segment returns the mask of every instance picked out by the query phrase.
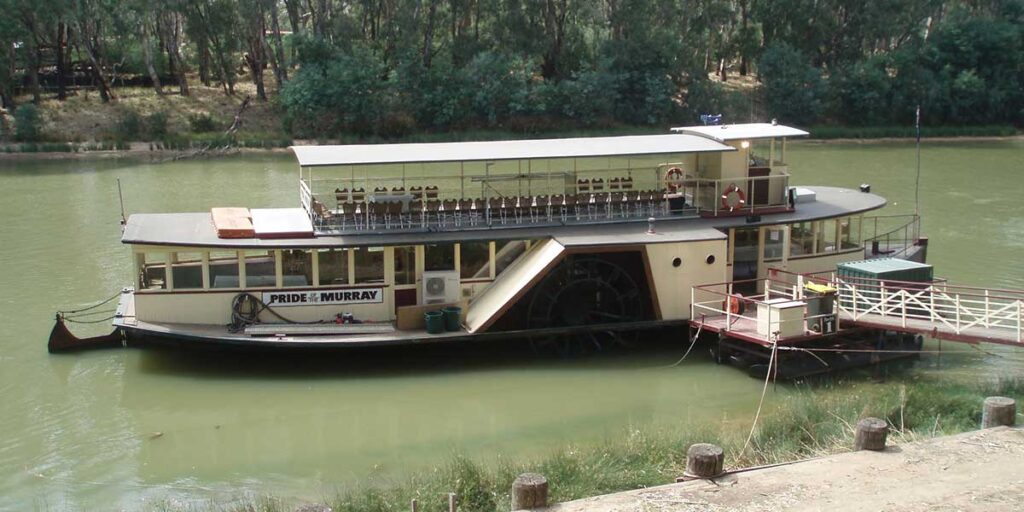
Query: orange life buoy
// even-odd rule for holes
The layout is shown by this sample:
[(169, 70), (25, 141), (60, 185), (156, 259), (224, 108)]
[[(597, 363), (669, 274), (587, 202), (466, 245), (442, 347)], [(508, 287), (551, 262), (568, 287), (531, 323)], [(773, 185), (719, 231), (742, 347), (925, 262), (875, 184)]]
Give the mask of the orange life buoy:
[(666, 172), (664, 176), (664, 181), (669, 192), (673, 193), (677, 192), (680, 187), (680, 182), (685, 177), (682, 169), (675, 167), (671, 167)]
[[(735, 184), (731, 184), (723, 193), (721, 196), (722, 209), (727, 209), (731, 212), (737, 208), (745, 205), (746, 199), (745, 193)], [(736, 194), (738, 201), (736, 205), (734, 206), (730, 204), (729, 198), (731, 194)]]
[(726, 310), (732, 314), (741, 315), (745, 310), (745, 304), (740, 295), (729, 295), (727, 299), (723, 303), (723, 310)]

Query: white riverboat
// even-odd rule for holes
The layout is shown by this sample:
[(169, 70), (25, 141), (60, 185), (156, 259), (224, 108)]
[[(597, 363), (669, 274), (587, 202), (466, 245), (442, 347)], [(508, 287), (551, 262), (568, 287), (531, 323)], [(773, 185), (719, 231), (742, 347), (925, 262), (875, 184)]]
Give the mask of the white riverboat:
[[(519, 337), (566, 351), (581, 332), (616, 339), (616, 334), (689, 322), (693, 286), (735, 281), (735, 293), (760, 293), (761, 280), (777, 269), (795, 274), (834, 269), (838, 263), (884, 254), (921, 259), (925, 253), (916, 218), (864, 217), (887, 204), (885, 199), (866, 190), (791, 185), (786, 156), (787, 139), (807, 135), (806, 131), (772, 123), (679, 127), (664, 135), (479, 142), (292, 147), (298, 162), (298, 206), (293, 208), (259, 209), (214, 204), (208, 212), (130, 215), (122, 239), (134, 260), (134, 282), (119, 295), (114, 334), (92, 341), (124, 343), (164, 342), (200, 346), (331, 348)], [(70, 335), (59, 316), (49, 350), (58, 351), (91, 345)], [(450, 318), (444, 333), (428, 333), (429, 314), (446, 307)]]

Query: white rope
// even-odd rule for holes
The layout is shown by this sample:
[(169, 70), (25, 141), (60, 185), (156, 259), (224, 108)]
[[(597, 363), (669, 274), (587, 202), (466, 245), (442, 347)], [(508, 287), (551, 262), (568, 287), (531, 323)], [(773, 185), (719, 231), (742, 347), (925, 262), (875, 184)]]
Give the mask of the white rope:
[(661, 368), (672, 368), (677, 366), (683, 362), (687, 357), (693, 349), (700, 334), (703, 326), (703, 324), (701, 324), (692, 339), (688, 348), (684, 354), (679, 360), (672, 364)]
[(773, 343), (773, 347), (759, 404), (747, 439), (743, 447), (740, 452), (740, 457), (744, 454), (750, 443), (754, 435), (759, 418), (764, 402), (768, 386), (772, 376), (772, 371), (775, 366), (778, 346), (777, 341)]

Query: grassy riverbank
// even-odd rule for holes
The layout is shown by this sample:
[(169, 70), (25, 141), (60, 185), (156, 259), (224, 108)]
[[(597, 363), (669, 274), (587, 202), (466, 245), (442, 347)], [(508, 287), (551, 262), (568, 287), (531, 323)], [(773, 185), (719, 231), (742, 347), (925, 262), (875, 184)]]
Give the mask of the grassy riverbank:
[[(930, 379), (908, 379), (902, 382), (875, 383), (860, 381), (805, 385), (769, 390), (769, 405), (765, 407), (749, 447), (743, 449), (749, 433), (750, 419), (714, 425), (681, 425), (679, 429), (649, 430), (639, 426), (596, 446), (569, 446), (536, 461), (502, 457), (492, 461), (476, 460), (455, 454), (444, 464), (402, 479), (381, 479), (358, 483), (327, 502), (335, 512), (375, 512), (408, 510), (411, 499), (418, 499), (421, 510), (447, 510), (448, 492), (459, 494), (459, 511), (502, 511), (510, 508), (509, 488), (516, 475), (528, 471), (543, 473), (550, 482), (551, 500), (559, 502), (613, 492), (669, 483), (684, 472), (686, 447), (695, 442), (712, 442), (725, 448), (727, 469), (771, 464), (848, 451), (852, 445), (853, 426), (861, 417), (874, 416), (886, 419), (893, 429), (889, 441), (898, 443), (978, 429), (983, 398), (997, 394), (1024, 400), (1024, 380), (1008, 380), (969, 385)], [(215, 510), (291, 510), (294, 504), (263, 496)]]

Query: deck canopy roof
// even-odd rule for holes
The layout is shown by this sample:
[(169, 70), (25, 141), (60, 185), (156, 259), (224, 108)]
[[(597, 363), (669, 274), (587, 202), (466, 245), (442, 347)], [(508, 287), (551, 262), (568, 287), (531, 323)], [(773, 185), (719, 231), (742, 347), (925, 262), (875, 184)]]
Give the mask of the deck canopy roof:
[(746, 139), (756, 139), (807, 136), (809, 132), (792, 127), (769, 123), (750, 123), (748, 124), (714, 125), (704, 126), (673, 127), (672, 131), (678, 133), (708, 136), (723, 141)]
[(676, 134), (606, 137), (435, 143), (331, 145), (291, 146), (300, 166), (326, 166), (439, 162), (514, 160), (538, 159), (602, 157), (707, 152), (736, 151), (733, 147), (702, 134)]

